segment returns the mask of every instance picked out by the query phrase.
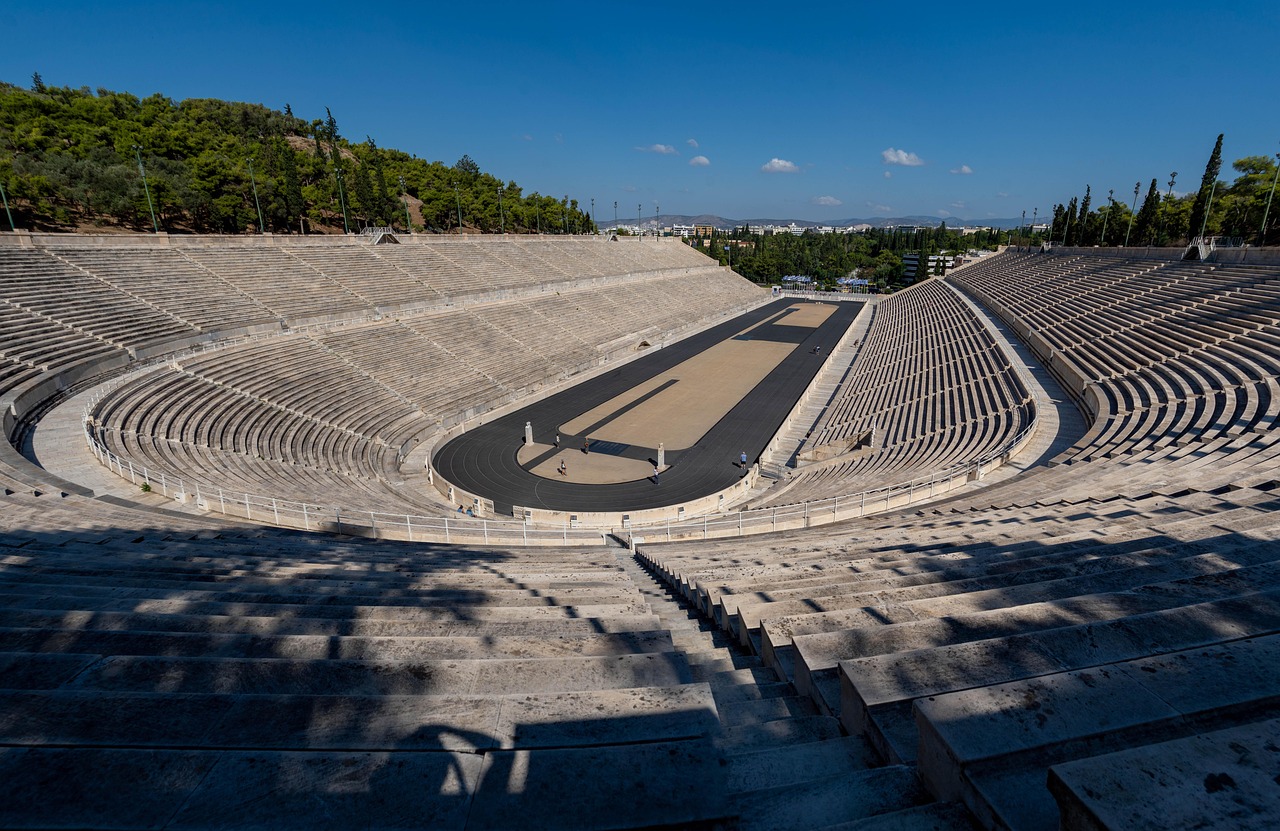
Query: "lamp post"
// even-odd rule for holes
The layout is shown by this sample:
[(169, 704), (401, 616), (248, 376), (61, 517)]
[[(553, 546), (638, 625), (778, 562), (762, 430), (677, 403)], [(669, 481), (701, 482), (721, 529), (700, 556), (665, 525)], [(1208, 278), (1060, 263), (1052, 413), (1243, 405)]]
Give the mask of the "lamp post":
[(140, 153), (141, 147), (136, 144), (131, 146), (134, 151), (137, 162), (143, 181), (150, 214), (153, 221), (153, 229), (158, 235), (158, 224), (149, 191), (149, 187)]
[(655, 201), (655, 237), (661, 237), (660, 212), (660, 205)]
[(1020, 238), (1020, 243), (1026, 243), (1026, 236), (1025, 209), (1023, 209), (1021, 215)]
[(637, 231), (638, 235), (643, 236), (642, 227), (642, 204), (638, 203), (637, 206)]
[(1101, 247), (1105, 247), (1105, 238), (1109, 220), (1109, 216), (1113, 202), (1114, 189), (1109, 189), (1108, 196), (1108, 203), (1106, 216), (1104, 218), (1104, 225), (1100, 242)]
[(0, 198), (3, 202), (7, 218), (11, 228), (11, 231), (16, 232), (16, 226), (13, 219), (2, 182), (0, 182)]
[(562, 203), (562, 213), (564, 232), (567, 236), (570, 232), (567, 208), (568, 202), (568, 196), (564, 194), (564, 199)]
[(458, 234), (461, 235), (463, 233), (462, 228), (462, 211), (460, 201), (460, 194), (456, 179), (452, 184), (454, 190), (458, 216)]
[(254, 157), (248, 157), (248, 164), (254, 196), (256, 210), (258, 215), (261, 233), (265, 234), (265, 224), (256, 187), (256, 178), (253, 167)]
[[(1276, 153), (1277, 167), (1275, 177), (1273, 177), (1273, 184), (1267, 202), (1260, 230), (1259, 242), (1259, 246), (1265, 245), (1265, 236), (1270, 209), (1276, 188), (1277, 181), (1280, 181), (1280, 153)], [(12, 225), (12, 219), (10, 221)]]
[(1135, 183), (1133, 205), (1131, 209), (1131, 214), (1126, 234), (1124, 247), (1128, 248), (1129, 241), (1134, 219), (1136, 214), (1136, 201), (1140, 191), (1141, 183), (1140, 181)]
[[(1177, 172), (1175, 171), (1170, 174), (1171, 177), (1168, 183), (1169, 190), (1166, 199), (1166, 203), (1171, 200), (1173, 187), (1176, 180)], [(1167, 243), (1167, 241), (1164, 237), (1164, 231), (1163, 227), (1165, 221), (1164, 212), (1162, 208), (1160, 219), (1160, 235), (1162, 243)]]
[(1033, 236), (1036, 228), (1038, 213), (1038, 207), (1033, 208), (1033, 220), (1030, 231)]
[(499, 203), (500, 215), (500, 232), (505, 235), (505, 215), (504, 215), (502, 198), (503, 194), (503, 187), (500, 183), (497, 190)]
[(595, 232), (595, 199), (593, 196), (591, 199), (591, 215), (592, 231)]
[(615, 218), (614, 225), (614, 234), (616, 235), (618, 228), (618, 203), (616, 200), (613, 202), (614, 214)]
[(407, 193), (406, 182), (402, 175), (398, 177), (402, 193), (402, 202), (404, 207), (406, 219), (406, 232), (412, 234), (412, 227), (407, 199)]
[(335, 174), (338, 185), (339, 199), (343, 218), (344, 230), (344, 234), (349, 234), (349, 226), (347, 210), (345, 199), (345, 193), (343, 183), (343, 176), (344, 170), (340, 167), (335, 167)]
[(1216, 192), (1216, 177), (1215, 180), (1212, 184), (1211, 191), (1202, 222), (1202, 227), (1200, 233), (1200, 238), (1203, 242), (1205, 236), (1205, 232), (1207, 229), (1207, 221), (1211, 211), (1213, 199)]

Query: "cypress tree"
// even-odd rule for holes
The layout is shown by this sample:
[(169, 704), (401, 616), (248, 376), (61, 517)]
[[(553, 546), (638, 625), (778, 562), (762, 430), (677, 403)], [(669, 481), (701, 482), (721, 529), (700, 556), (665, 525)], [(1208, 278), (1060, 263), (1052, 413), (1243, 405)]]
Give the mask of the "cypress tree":
[(1219, 134), (1205, 170), (1199, 190), (1193, 204), (1189, 224), (1189, 234), (1194, 237), (1199, 235), (1205, 220), (1210, 194), (1219, 174), (1221, 167), (1221, 151), (1223, 139), (1223, 134)]
[(1086, 192), (1080, 205), (1078, 217), (1079, 227), (1076, 237), (1079, 244), (1084, 245), (1088, 244), (1090, 211), (1091, 193), (1091, 186), (1086, 184)]
[(1142, 206), (1135, 220), (1135, 240), (1137, 244), (1151, 243), (1154, 234), (1156, 217), (1160, 201), (1157, 180), (1153, 178)]
[(1074, 196), (1070, 201), (1066, 210), (1065, 218), (1064, 245), (1071, 245), (1076, 241), (1078, 234), (1077, 213), (1077, 200)]
[(284, 181), (284, 199), (288, 221), (295, 217), (299, 218), (299, 224), (300, 233), (304, 233), (302, 218), (305, 208), (305, 204), (297, 165), (293, 150), (282, 140), (277, 139), (282, 146), (280, 150), (281, 169)]

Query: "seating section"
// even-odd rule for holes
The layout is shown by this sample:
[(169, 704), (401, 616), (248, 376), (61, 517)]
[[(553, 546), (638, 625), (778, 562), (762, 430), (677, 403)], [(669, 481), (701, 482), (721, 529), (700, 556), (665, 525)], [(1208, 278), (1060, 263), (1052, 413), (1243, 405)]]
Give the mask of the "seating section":
[(806, 442), (805, 448), (831, 448), (832, 461), (799, 467), (787, 486), (757, 502), (763, 507), (825, 499), (900, 483), (964, 465), (1003, 449), (1035, 421), (1035, 406), (1024, 384), (987, 328), (945, 282), (930, 279), (876, 304), (872, 323), (854, 361), (831, 402)]
[[(69, 329), (86, 338), (102, 341), (117, 347), (127, 348), (197, 336), (201, 331), (195, 326), (41, 251), (0, 248), (0, 295), (4, 300), (4, 311), (18, 310), (26, 313), (25, 319), (39, 318), (33, 337), (45, 332), (57, 338), (61, 333), (52, 328)], [(5, 328), (22, 337), (22, 320), (11, 317), (3, 321)], [(67, 361), (72, 362), (77, 358), (68, 355)]]
[(1280, 413), (1280, 362), (1276, 324), (1280, 321), (1280, 271), (1272, 267), (1101, 257), (1050, 257), (1044, 267), (1026, 268), (1035, 255), (1013, 255), (986, 260), (952, 277), (1012, 324), (1035, 332), (1042, 351), (1059, 356), (1057, 365), (1070, 367), (1077, 393), (1092, 387), (1099, 401), (1093, 428), (1059, 460), (1069, 462), (1164, 445), (1272, 430)]
[[(1280, 270), (1093, 257), (1004, 255), (953, 276), (986, 301), (1016, 329), (1054, 339), (1054, 368), (1085, 367), (1091, 384), (1114, 391), (1146, 371), (1187, 379), (1188, 429), (1156, 417), (1125, 424), (1125, 442), (1111, 425), (1124, 410), (1102, 408), (1091, 433), (1058, 461), (979, 490), (960, 492), (925, 509), (906, 508), (834, 527), (757, 538), (641, 545), (641, 558), (739, 643), (752, 649), (854, 735), (866, 738), (888, 763), (915, 766), (932, 797), (965, 804), (982, 827), (1020, 829), (1153, 827), (1165, 823), (1164, 794), (1185, 806), (1181, 827), (1267, 827), (1274, 822), (1274, 754), (1260, 749), (1274, 738), (1278, 684), (1275, 656), (1280, 625), (1280, 437), (1267, 428), (1269, 405), (1256, 391), (1274, 386), (1278, 372), (1261, 346), (1279, 333), (1280, 307), (1269, 292)], [(1166, 309), (1129, 279), (1151, 285), (1159, 279), (1164, 295), (1182, 292)], [(1068, 292), (1062, 285), (1087, 275), (1112, 288)], [(1177, 781), (1208, 798), (1173, 797)], [(1220, 761), (1188, 761), (1192, 747)], [(1249, 759), (1226, 748), (1259, 747)], [(1138, 312), (1126, 330), (1115, 322)], [(1159, 776), (1135, 775), (1134, 764)]]
[(668, 631), (613, 554), (605, 548), (519, 552), (340, 541), (172, 515), (148, 515), (88, 499), (8, 494), (0, 498), (0, 766), (12, 799), (0, 800), (2, 827), (358, 827), (377, 827), (502, 828), (517, 814), (528, 827), (607, 827), (606, 818), (624, 816), (641, 825), (708, 823), (726, 817), (724, 752), (711, 738), (746, 745), (762, 736), (721, 724), (717, 695), (733, 700), (735, 659), (729, 652)]
[[(372, 308), (397, 308), (392, 315), (345, 322), (305, 334), (261, 338), (176, 361), (103, 397), (94, 413), (95, 433), (108, 451), (167, 483), (176, 480), (186, 492), (232, 492), (350, 511), (439, 516), (442, 507), (429, 496), (399, 487), (398, 463), (401, 446), (428, 438), (447, 426), (599, 365), (616, 353), (629, 356), (645, 340), (742, 311), (765, 297), (760, 289), (716, 267), (651, 270), (645, 278), (602, 283), (591, 273), (557, 291), (546, 289), (496, 300), (491, 292), (475, 302), (438, 310), (440, 293), (384, 259), (385, 250), (453, 257), (471, 269), (501, 269), (488, 285), (510, 291), (550, 271), (512, 270), (505, 262), (529, 263), (524, 243), (446, 241), (398, 246), (299, 247), (288, 253), (267, 249), (239, 264), (233, 250), (193, 250), (187, 255), (250, 291), (262, 288), (247, 275), (270, 261), (282, 268), (310, 269), (314, 292), (286, 299), (273, 288), (261, 302), (288, 318), (316, 321), (324, 307), (323, 292), (346, 291)], [(601, 241), (570, 246), (585, 262), (589, 253), (617, 249)], [(687, 255), (678, 251), (663, 261), (683, 262)], [(617, 259), (609, 255), (596, 271)], [(685, 247), (672, 243), (653, 250)]]

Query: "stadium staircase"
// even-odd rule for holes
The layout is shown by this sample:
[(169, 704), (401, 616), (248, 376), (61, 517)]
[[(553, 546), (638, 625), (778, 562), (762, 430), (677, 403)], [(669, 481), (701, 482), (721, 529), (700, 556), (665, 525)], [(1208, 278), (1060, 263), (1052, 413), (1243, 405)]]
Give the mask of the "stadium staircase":
[(727, 807), (735, 827), (744, 831), (786, 831), (793, 829), (882, 829), (953, 831), (972, 828), (966, 811), (957, 804), (935, 803), (923, 789), (910, 765), (883, 765), (865, 737), (845, 735), (837, 719), (818, 712), (811, 698), (798, 694), (793, 684), (730, 637), (643, 566), (643, 560), (617, 546), (617, 560), (688, 661), (695, 679), (709, 684), (721, 726), (715, 741), (727, 770)]

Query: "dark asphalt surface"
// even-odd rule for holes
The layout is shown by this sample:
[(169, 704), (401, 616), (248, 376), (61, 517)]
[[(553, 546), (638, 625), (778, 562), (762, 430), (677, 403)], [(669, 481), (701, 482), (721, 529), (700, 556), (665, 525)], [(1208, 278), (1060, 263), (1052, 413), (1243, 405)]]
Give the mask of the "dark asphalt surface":
[[(740, 477), (739, 454), (745, 451), (754, 463), (861, 308), (861, 302), (836, 302), (834, 312), (817, 330), (785, 325), (785, 309), (802, 301), (782, 299), (730, 320), (465, 433), (441, 447), (434, 456), (434, 466), (450, 483), (493, 500), (498, 516), (509, 516), (514, 506), (566, 511), (630, 511), (680, 504), (726, 488)], [(683, 451), (666, 451), (668, 468), (657, 486), (649, 479), (613, 484), (590, 484), (544, 479), (522, 468), (517, 460), (526, 422), (533, 422), (535, 442), (551, 444), (559, 426), (747, 328), (770, 318), (779, 318), (748, 335), (752, 339), (795, 343), (795, 348), (755, 388), (717, 422), (695, 446)], [(606, 448), (617, 455), (656, 461), (656, 449), (621, 445)], [(580, 448), (589, 430), (579, 435), (560, 434), (562, 446)], [(823, 347), (819, 355), (811, 351), (816, 344)]]

